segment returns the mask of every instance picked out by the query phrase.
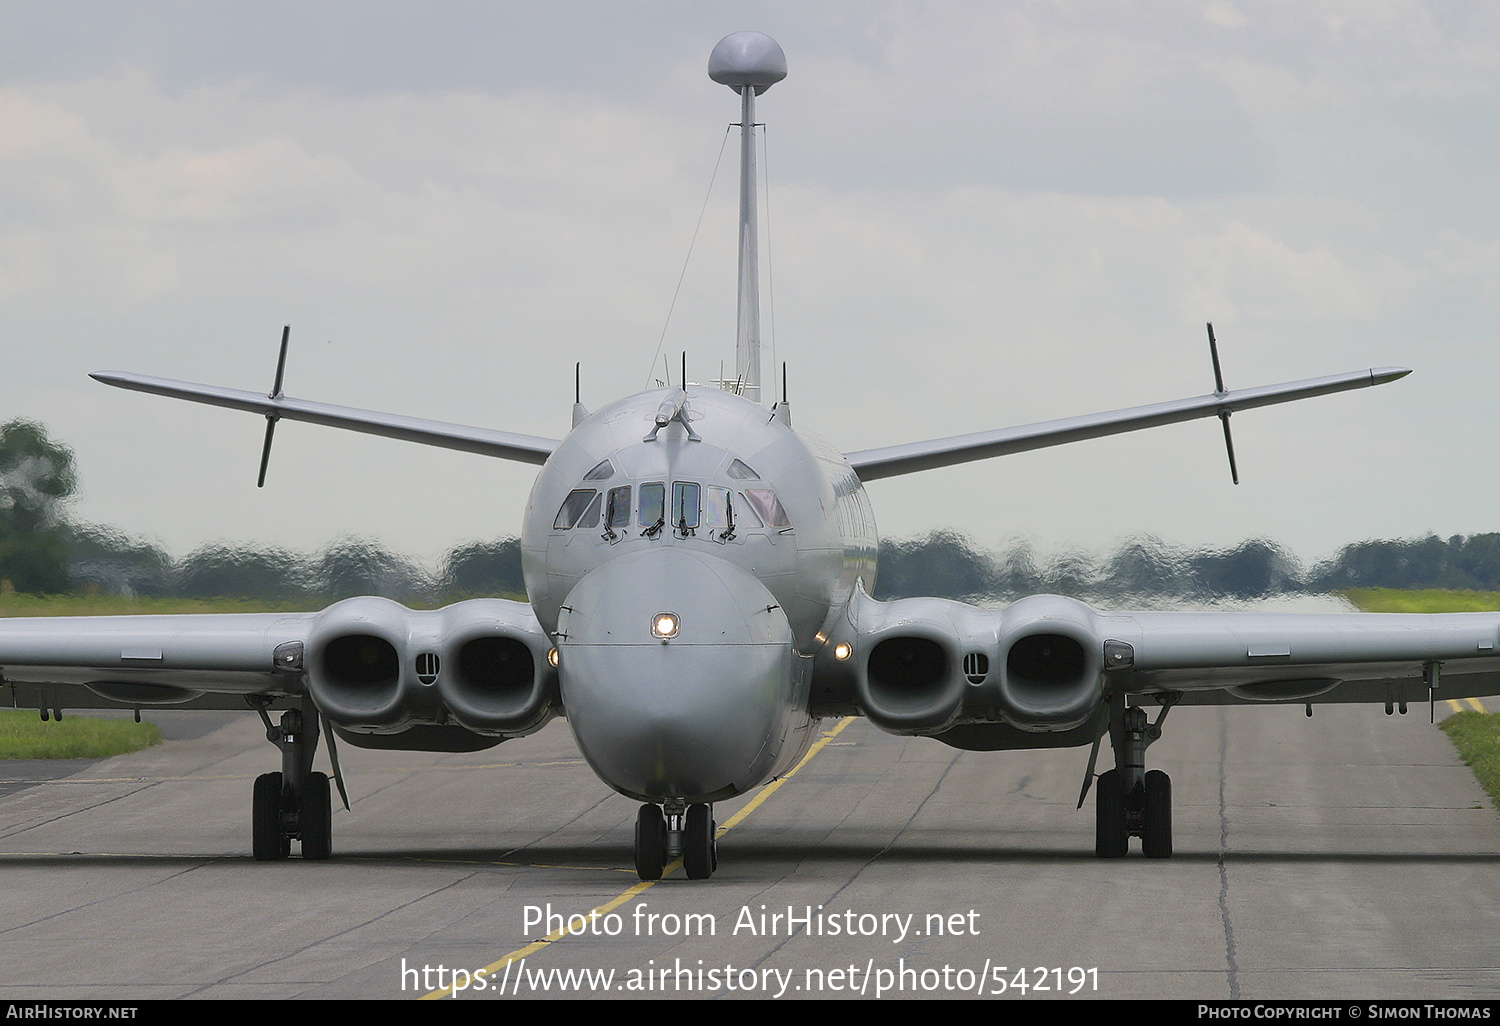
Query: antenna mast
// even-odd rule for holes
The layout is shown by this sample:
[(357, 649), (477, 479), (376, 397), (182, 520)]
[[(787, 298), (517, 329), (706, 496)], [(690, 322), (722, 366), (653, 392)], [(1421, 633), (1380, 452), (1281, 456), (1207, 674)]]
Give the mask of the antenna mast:
[(737, 358), (736, 378), (742, 383), (740, 392), (756, 402), (761, 402), (761, 359), (758, 266), (758, 239), (754, 129), (754, 98), (787, 74), (785, 54), (775, 41), (761, 32), (735, 32), (721, 40), (711, 53), (708, 70), (710, 78), (735, 90), (741, 97), (741, 163), (739, 237)]

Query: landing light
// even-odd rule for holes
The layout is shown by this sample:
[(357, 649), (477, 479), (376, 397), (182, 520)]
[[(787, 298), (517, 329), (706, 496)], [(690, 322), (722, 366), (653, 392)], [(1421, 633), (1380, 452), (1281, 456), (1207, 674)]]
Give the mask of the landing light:
[(554, 668), (559, 666), (559, 653), (557, 647), (552, 647), (549, 651), (547, 656), (548, 664)]
[(653, 617), (651, 623), (651, 632), (654, 637), (663, 640), (667, 640), (677, 636), (679, 629), (679, 619), (676, 613), (668, 612), (660, 612)]
[(834, 649), (834, 655), (837, 660), (842, 661), (849, 659), (852, 654), (852, 646), (847, 642), (839, 642)]

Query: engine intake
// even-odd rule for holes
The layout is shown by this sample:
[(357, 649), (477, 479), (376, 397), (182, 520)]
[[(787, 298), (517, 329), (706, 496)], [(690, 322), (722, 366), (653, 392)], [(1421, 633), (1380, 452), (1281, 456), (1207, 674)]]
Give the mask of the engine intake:
[(1006, 611), (1000, 642), (1005, 664), (998, 688), (1000, 703), (1006, 719), (1023, 730), (1052, 732), (1073, 729), (1088, 721), (1104, 697), (1103, 644), (1092, 624), (1092, 611), (1082, 604), (1054, 596), (1039, 596), (1018, 602)]
[(420, 725), (433, 726), (456, 723), (479, 735), (503, 738), (521, 736), (539, 729), (555, 712), (556, 677), (545, 657), (551, 645), (527, 606), (503, 600), (472, 600), (432, 611), (416, 611), (384, 599), (363, 596), (335, 604), (321, 613), (308, 641), (307, 672), (310, 691), (321, 712), (335, 725), (349, 732), (384, 734), (407, 732)]
[(400, 728), (413, 720), (413, 712), (402, 670), (408, 634), (406, 615), (409, 611), (392, 601), (374, 598), (356, 598), (337, 603), (322, 612), (308, 640), (306, 662), (309, 687), (317, 707), (332, 723), (354, 729), (385, 732)]
[(868, 717), (884, 730), (900, 734), (923, 734), (942, 729), (951, 724), (961, 711), (964, 694), (963, 678), (956, 672), (957, 662), (946, 643), (935, 638), (918, 634), (897, 634), (883, 637), (871, 648), (856, 686), (859, 703)]
[(1018, 747), (1015, 736), (1074, 733), (1091, 722), (1105, 695), (1106, 628), (1099, 614), (1081, 602), (1058, 596), (1042, 595), (1025, 598), (998, 612), (940, 598), (912, 598), (881, 602), (860, 594), (853, 601), (848, 622), (835, 627), (817, 670), (816, 685), (835, 698), (840, 688), (849, 688), (859, 709), (880, 728), (895, 734), (937, 735), (965, 725), (1002, 724), (1009, 733), (998, 747)]
[(536, 636), (521, 634), (515, 624), (496, 621), (490, 613), (480, 622), (466, 623), (452, 634), (445, 645), (445, 671), (437, 682), (444, 701), (456, 720), (478, 733), (502, 732), (512, 737), (538, 729), (553, 713), (549, 683), (553, 676), (545, 656), (551, 644), (538, 627)]

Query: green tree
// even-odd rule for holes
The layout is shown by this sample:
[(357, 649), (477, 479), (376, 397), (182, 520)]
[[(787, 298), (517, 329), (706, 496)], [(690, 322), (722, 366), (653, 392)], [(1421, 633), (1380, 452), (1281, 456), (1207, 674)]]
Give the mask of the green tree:
[(111, 595), (140, 596), (159, 596), (167, 593), (172, 581), (173, 561), (166, 551), (157, 545), (104, 525), (73, 523), (65, 527), (68, 549), (69, 572), (74, 590), (87, 589)]
[(950, 530), (932, 531), (926, 538), (898, 542), (882, 541), (879, 557), (879, 570), (874, 598), (887, 599), (928, 595), (953, 599), (978, 598), (990, 595), (995, 590), (996, 574), (993, 554), (977, 548), (968, 537)]
[(1200, 552), (1190, 557), (1189, 564), (1194, 578), (1201, 589), (1210, 595), (1242, 599), (1261, 598), (1301, 588), (1302, 576), (1300, 564), (1281, 546), (1266, 539), (1249, 539), (1231, 550)]
[(296, 600), (310, 597), (306, 582), (310, 575), (305, 559), (284, 549), (270, 547), (238, 546), (223, 542), (202, 546), (177, 563), (175, 593), (194, 598), (235, 598), (276, 601)]
[(42, 424), (19, 419), (0, 425), (0, 579), (7, 580), (16, 591), (32, 593), (60, 593), (69, 589), (68, 547), (64, 531), (65, 504), (77, 488), (74, 454), (68, 447), (51, 439)]
[(526, 594), (519, 539), (508, 538), (489, 542), (474, 541), (455, 547), (446, 554), (439, 576), (439, 585), (448, 600), (472, 597), (483, 597)]
[(330, 544), (309, 567), (313, 575), (312, 589), (319, 594), (333, 600), (362, 595), (376, 595), (404, 602), (424, 598), (429, 590), (422, 574), (411, 560), (391, 552), (377, 541), (350, 537), (344, 537)]

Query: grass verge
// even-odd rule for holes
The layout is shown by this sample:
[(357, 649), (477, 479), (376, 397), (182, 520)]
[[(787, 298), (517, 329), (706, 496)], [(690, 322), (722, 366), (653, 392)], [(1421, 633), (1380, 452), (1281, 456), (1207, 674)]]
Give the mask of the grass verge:
[(1500, 592), (1484, 591), (1457, 591), (1437, 589), (1356, 588), (1339, 593), (1362, 611), (1371, 612), (1437, 613), (1442, 612), (1475, 612), (1500, 610)]
[(134, 751), (160, 743), (163, 735), (154, 724), (126, 719), (100, 719), (66, 715), (62, 721), (42, 721), (35, 710), (0, 710), (0, 759), (37, 759), (102, 758)]
[(1470, 766), (1478, 780), (1488, 793), (1496, 807), (1500, 810), (1500, 714), (1463, 711), (1450, 716), (1439, 725), (1454, 743), (1465, 763)]
[(165, 614), (276, 612), (286, 612), (322, 608), (304, 601), (273, 602), (261, 600), (127, 597), (104, 595), (30, 595), (13, 593), (0, 595), (0, 617), (24, 617)]

